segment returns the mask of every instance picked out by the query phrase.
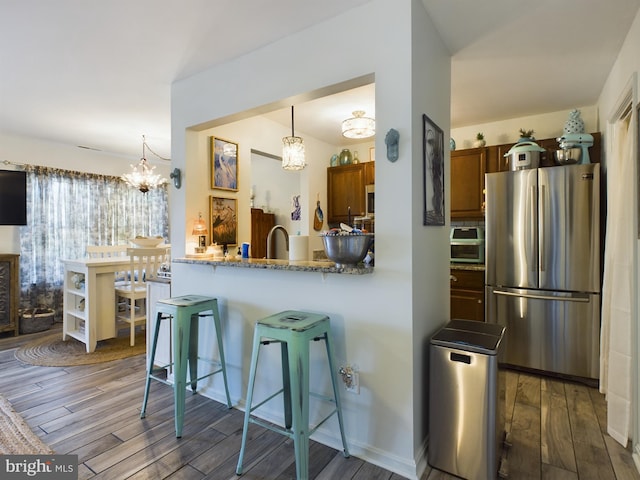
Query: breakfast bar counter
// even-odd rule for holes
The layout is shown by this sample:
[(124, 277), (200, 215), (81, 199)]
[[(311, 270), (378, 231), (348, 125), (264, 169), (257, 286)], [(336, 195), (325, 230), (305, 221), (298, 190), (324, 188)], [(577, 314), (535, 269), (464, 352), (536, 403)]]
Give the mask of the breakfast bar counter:
[(361, 264), (354, 266), (345, 266), (337, 267), (334, 262), (324, 260), (320, 261), (293, 261), (277, 259), (227, 258), (218, 258), (210, 256), (194, 257), (189, 256), (184, 258), (176, 258), (172, 259), (172, 263), (181, 263), (203, 265), (210, 265), (216, 267), (244, 268), (293, 271), (301, 271), (325, 273), (342, 274), (360, 275), (373, 273), (374, 267)]

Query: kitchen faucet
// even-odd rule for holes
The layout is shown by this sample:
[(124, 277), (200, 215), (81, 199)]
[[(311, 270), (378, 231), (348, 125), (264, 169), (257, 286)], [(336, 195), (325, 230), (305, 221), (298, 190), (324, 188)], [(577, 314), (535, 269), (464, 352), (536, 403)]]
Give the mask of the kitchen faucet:
[(272, 227), (267, 236), (266, 258), (269, 259), (271, 258), (271, 242), (273, 233), (278, 230), (282, 231), (285, 237), (286, 245), (286, 250), (289, 251), (289, 235), (284, 226), (282, 225), (276, 225)]

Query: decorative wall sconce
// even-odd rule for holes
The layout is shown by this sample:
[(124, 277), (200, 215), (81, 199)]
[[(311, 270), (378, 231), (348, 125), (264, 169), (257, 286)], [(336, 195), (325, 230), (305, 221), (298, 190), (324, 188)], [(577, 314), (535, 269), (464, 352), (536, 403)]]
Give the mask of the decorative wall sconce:
[(392, 128), (387, 133), (385, 137), (385, 143), (387, 147), (387, 158), (390, 162), (394, 162), (398, 159), (399, 155), (399, 132)]
[(181, 173), (180, 169), (176, 168), (174, 168), (172, 172), (170, 174), (170, 178), (173, 179), (174, 187), (175, 185), (176, 189), (180, 189), (181, 187)]

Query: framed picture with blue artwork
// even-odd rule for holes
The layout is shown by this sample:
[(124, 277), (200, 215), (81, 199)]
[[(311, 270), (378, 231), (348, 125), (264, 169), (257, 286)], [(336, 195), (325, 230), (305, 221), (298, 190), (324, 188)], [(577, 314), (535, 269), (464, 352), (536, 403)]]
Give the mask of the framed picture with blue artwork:
[(441, 226), (445, 225), (444, 187), (444, 132), (427, 115), (423, 115), (423, 198), (424, 204), (423, 225), (428, 226)]
[(215, 137), (210, 137), (211, 143), (210, 147), (211, 157), (211, 188), (234, 191), (238, 191), (238, 144), (230, 141)]

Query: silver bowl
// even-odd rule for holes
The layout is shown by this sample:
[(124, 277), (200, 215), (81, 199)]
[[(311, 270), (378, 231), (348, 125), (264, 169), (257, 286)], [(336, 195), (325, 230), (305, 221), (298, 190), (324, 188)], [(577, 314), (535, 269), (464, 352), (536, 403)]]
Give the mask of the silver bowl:
[(374, 235), (370, 233), (359, 233), (357, 234), (335, 235), (322, 235), (325, 251), (327, 258), (336, 263), (336, 267), (354, 267), (365, 258)]
[(582, 149), (578, 147), (573, 148), (561, 149), (555, 151), (555, 156), (557, 164), (564, 165), (575, 164), (579, 162), (582, 154)]

